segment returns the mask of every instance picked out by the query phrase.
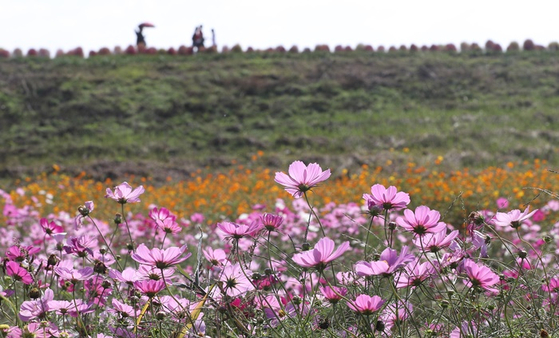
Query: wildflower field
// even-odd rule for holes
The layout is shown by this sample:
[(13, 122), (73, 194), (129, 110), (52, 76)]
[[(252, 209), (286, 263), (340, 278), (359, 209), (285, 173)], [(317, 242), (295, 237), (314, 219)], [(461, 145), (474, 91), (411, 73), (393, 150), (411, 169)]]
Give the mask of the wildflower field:
[(149, 179), (131, 177), (129, 182), (98, 182), (81, 175), (74, 178), (57, 172), (17, 183), (18, 189), (2, 191), (3, 211), (0, 244), (4, 252), (0, 296), (0, 327), (5, 337), (447, 337), (548, 337), (559, 333), (557, 314), (559, 278), (556, 259), (559, 241), (558, 202), (552, 192), (559, 178), (543, 161), (488, 168), (471, 173), (468, 169), (452, 172), (437, 171), (441, 158), (427, 168), (409, 162), (405, 171), (398, 174), (389, 166), (370, 168), (364, 165), (359, 172), (334, 177), (317, 163), (293, 162), (285, 172), (239, 166), (226, 172), (203, 175), (199, 173), (184, 181), (152, 186)]

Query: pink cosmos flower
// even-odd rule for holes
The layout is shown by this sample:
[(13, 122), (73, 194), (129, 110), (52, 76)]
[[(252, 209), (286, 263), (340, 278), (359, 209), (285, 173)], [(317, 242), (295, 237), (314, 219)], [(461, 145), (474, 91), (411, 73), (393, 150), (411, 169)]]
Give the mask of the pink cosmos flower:
[(335, 242), (329, 238), (325, 237), (318, 242), (312, 250), (302, 252), (294, 255), (292, 260), (301, 267), (308, 268), (316, 267), (318, 270), (322, 270), (327, 266), (325, 265), (339, 257), (349, 249), (349, 241), (342, 243), (334, 252)]
[(480, 287), (488, 291), (493, 292), (498, 292), (498, 290), (490, 287), (500, 282), (499, 276), (486, 266), (476, 264), (473, 260), (469, 259), (465, 259), (463, 265), (464, 270), (469, 278), (468, 280), (464, 280), (464, 284), (469, 287)]
[(391, 186), (387, 189), (382, 184), (376, 184), (371, 187), (371, 194), (363, 194), (363, 197), (367, 203), (368, 208), (370, 209), (375, 207), (386, 210), (395, 210), (404, 209), (410, 202), (410, 198), (408, 193), (402, 192), (397, 191), (396, 187)]
[(191, 253), (188, 253), (182, 257), (179, 256), (183, 255), (187, 248), (186, 244), (179, 248), (177, 247), (173, 247), (163, 250), (156, 248), (149, 250), (146, 245), (142, 243), (138, 247), (135, 252), (131, 256), (136, 262), (147, 265), (154, 266), (160, 269), (164, 269), (170, 267), (179, 263), (187, 259), (191, 256)]
[(414, 233), (419, 236), (423, 236), (427, 233), (436, 233), (446, 229), (446, 224), (442, 222), (439, 222), (440, 214), (437, 210), (432, 210), (426, 206), (420, 206), (415, 209), (415, 213), (408, 209), (404, 210), (404, 217), (398, 217), (396, 221), (397, 224), (407, 230)]
[(207, 249), (202, 249), (202, 251), (206, 259), (214, 266), (221, 266), (225, 265), (228, 260), (225, 251), (222, 249), (215, 249), (215, 250), (210, 247), (207, 247)]
[(520, 210), (516, 209), (506, 213), (497, 212), (495, 216), (492, 221), (495, 226), (500, 226), (504, 227), (509, 226), (515, 229), (520, 227), (523, 221), (528, 219), (538, 211), (538, 209), (529, 213), (529, 206), (521, 213)]
[(301, 161), (295, 161), (289, 166), (288, 175), (282, 172), (276, 172), (275, 177), (275, 182), (283, 186), (287, 192), (291, 194), (295, 198), (300, 198), (306, 192), (320, 183), (328, 179), (331, 174), (329, 169), (323, 172), (320, 166), (316, 163), (312, 163), (307, 166)]
[(41, 319), (45, 318), (46, 314), (50, 309), (48, 303), (54, 299), (54, 292), (50, 289), (46, 289), (43, 296), (39, 299), (30, 301), (25, 301), (21, 304), (19, 314), (20, 319), (27, 322), (33, 319)]
[(509, 203), (508, 199), (504, 198), (505, 197), (501, 197), (497, 199), (496, 203), (498, 208), (500, 209), (504, 209), (508, 208), (509, 204)]
[(478, 336), (477, 327), (474, 322), (469, 322), (463, 321), (460, 327), (456, 327), (450, 334), (450, 338), (474, 337)]
[(325, 287), (320, 287), (319, 289), (322, 294), (330, 303), (334, 304), (338, 302), (346, 295), (348, 291), (346, 288), (333, 286), (327, 286)]
[(164, 289), (165, 289), (165, 282), (162, 280), (145, 280), (141, 281), (138, 281), (134, 283), (134, 287), (139, 291), (144, 294), (148, 297), (151, 298), (155, 297), (156, 294)]
[(224, 284), (224, 289), (227, 295), (231, 297), (235, 297), (245, 293), (249, 291), (254, 290), (254, 286), (251, 282), (247, 277), (252, 275), (252, 271), (244, 269), (244, 272), (238, 262), (233, 265), (228, 265), (224, 267), (221, 273), (220, 279)]
[(20, 266), (20, 264), (14, 261), (8, 261), (6, 264), (6, 273), (9, 277), (10, 275), (14, 280), (19, 281), (27, 285), (31, 284), (33, 281), (33, 279), (31, 275), (27, 270)]
[(109, 310), (107, 311), (112, 313), (119, 314), (121, 318), (132, 317), (136, 318), (138, 314), (137, 313), (138, 311), (136, 310), (131, 306), (121, 302), (115, 298), (113, 298), (112, 301), (112, 308), (107, 309)]
[(397, 281), (397, 288), (411, 287), (415, 287), (420, 285), (424, 281), (432, 275), (435, 274), (435, 270), (431, 262), (425, 262), (421, 264), (416, 260), (406, 266), (404, 271), (399, 277)]
[(52, 235), (56, 233), (60, 233), (64, 232), (64, 229), (53, 221), (49, 222), (46, 218), (41, 218), (40, 223), (40, 225), (44, 232), (48, 235)]
[(548, 292), (558, 292), (559, 290), (559, 278), (557, 277), (552, 277), (554, 278), (550, 278), (549, 283), (545, 283), (545, 281), (542, 285), (542, 290)]
[(129, 285), (133, 285), (133, 283), (140, 280), (145, 279), (145, 278), (138, 273), (135, 269), (131, 267), (126, 267), (122, 272), (122, 273), (117, 270), (113, 269), (109, 269), (109, 277), (119, 282), (128, 284)]
[(459, 230), (455, 230), (450, 233), (447, 236), (445, 231), (441, 231), (436, 233), (428, 233), (421, 237), (414, 237), (413, 242), (418, 248), (422, 248), (426, 252), (432, 252), (436, 253), (442, 249), (448, 247), (452, 242), (459, 234)]
[(389, 276), (399, 269), (415, 259), (414, 255), (409, 253), (409, 247), (403, 247), (399, 256), (395, 249), (387, 248), (382, 252), (378, 261), (367, 262), (365, 261), (360, 261), (355, 264), (355, 270), (358, 276), (369, 276), (376, 275)]
[(246, 236), (252, 236), (258, 232), (264, 226), (259, 222), (255, 221), (248, 225), (246, 224), (239, 224), (231, 222), (223, 222), (217, 223), (217, 227), (224, 233), (229, 237), (235, 239), (239, 239)]
[(273, 231), (279, 228), (283, 222), (283, 217), (281, 216), (266, 213), (261, 216), (260, 219), (264, 227), (269, 231)]
[(371, 297), (371, 296), (364, 294), (360, 294), (362, 295), (357, 296), (355, 300), (347, 303), (349, 308), (354, 311), (360, 313), (364, 315), (370, 315), (377, 311), (381, 309), (385, 301), (380, 298), (380, 297), (376, 295)]
[(115, 200), (120, 204), (140, 202), (139, 196), (145, 192), (145, 188), (141, 185), (134, 189), (126, 182), (124, 182), (116, 187), (113, 194), (110, 188), (107, 188), (105, 198), (111, 198)]
[(63, 279), (69, 281), (73, 284), (75, 284), (80, 281), (88, 280), (93, 274), (95, 270), (91, 267), (86, 267), (78, 270), (59, 266), (54, 269), (54, 272)]

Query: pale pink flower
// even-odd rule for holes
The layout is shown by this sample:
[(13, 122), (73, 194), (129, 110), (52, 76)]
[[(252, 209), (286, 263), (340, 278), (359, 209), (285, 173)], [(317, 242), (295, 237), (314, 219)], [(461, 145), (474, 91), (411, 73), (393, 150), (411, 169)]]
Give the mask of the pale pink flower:
[(463, 264), (463, 268), (467, 275), (468, 280), (464, 280), (464, 284), (469, 287), (480, 287), (488, 291), (493, 292), (498, 292), (498, 290), (490, 287), (500, 282), (499, 276), (486, 266), (477, 264), (471, 259), (465, 259)]
[(202, 249), (202, 251), (206, 259), (214, 266), (222, 266), (226, 264), (228, 260), (225, 251), (222, 249), (215, 249), (215, 250), (210, 247), (207, 247), (207, 249)]
[(83, 206), (79, 206), (78, 209), (78, 214), (74, 219), (74, 228), (77, 230), (79, 226), (81, 226), (83, 222), (83, 219), (89, 216), (90, 214), (94, 209), (94, 202), (92, 201), (86, 201)]
[(123, 183), (115, 187), (114, 192), (109, 188), (106, 189), (106, 193), (105, 198), (111, 198), (115, 200), (120, 204), (140, 202), (139, 196), (145, 192), (145, 188), (141, 185), (134, 189), (126, 182)]
[(176, 247), (173, 247), (162, 250), (157, 248), (148, 249), (146, 245), (142, 243), (137, 247), (136, 252), (131, 255), (132, 259), (139, 263), (156, 267), (160, 269), (164, 269), (170, 267), (179, 263), (185, 260), (191, 256), (191, 253), (188, 253), (182, 257), (181, 257), (185, 252), (188, 246), (184, 245), (180, 248)]
[(396, 223), (404, 229), (414, 233), (419, 236), (423, 236), (427, 233), (436, 233), (446, 229), (446, 224), (442, 222), (439, 222), (440, 214), (437, 210), (432, 210), (426, 206), (420, 206), (415, 209), (415, 213), (408, 209), (404, 210), (404, 217), (397, 217)]
[(368, 262), (364, 261), (360, 261), (355, 264), (355, 271), (358, 276), (369, 276), (376, 275), (389, 276), (415, 259), (414, 255), (409, 253), (409, 247), (403, 247), (399, 256), (395, 249), (387, 248), (382, 252), (378, 261), (374, 261)]
[(381, 309), (385, 301), (378, 296), (377, 295), (371, 296), (364, 294), (360, 294), (362, 295), (357, 296), (355, 300), (347, 303), (349, 308), (354, 311), (360, 313), (364, 315), (370, 315), (377, 311)]
[(455, 230), (447, 235), (445, 231), (441, 231), (436, 233), (428, 233), (421, 237), (414, 237), (413, 242), (418, 248), (422, 248), (426, 252), (437, 252), (444, 248), (448, 247), (452, 242), (459, 234), (459, 230)]
[(239, 239), (246, 236), (252, 236), (262, 229), (263, 225), (257, 221), (255, 221), (250, 224), (241, 224), (230, 222), (223, 222), (217, 223), (217, 227), (228, 237), (235, 239)]
[(367, 203), (368, 208), (370, 209), (374, 207), (386, 210), (395, 210), (404, 209), (410, 202), (410, 198), (408, 193), (402, 192), (397, 191), (396, 187), (392, 186), (386, 188), (380, 184), (376, 184), (371, 187), (371, 194), (363, 194), (363, 197)]
[(312, 250), (302, 252), (294, 255), (292, 259), (297, 264), (302, 267), (307, 268), (315, 267), (319, 270), (323, 270), (326, 266), (326, 264), (338, 258), (350, 248), (349, 241), (343, 242), (334, 252), (335, 245), (334, 241), (329, 238), (325, 237), (318, 242)]
[(238, 262), (237, 264), (231, 265), (226, 265), (223, 269), (220, 275), (220, 279), (223, 283), (223, 287), (227, 295), (231, 297), (235, 297), (245, 293), (249, 291), (254, 290), (254, 286), (251, 282), (247, 277), (252, 275), (252, 271), (245, 269), (244, 272)]
[(528, 219), (538, 211), (538, 209), (534, 210), (536, 211), (529, 212), (529, 206), (522, 212), (517, 209), (511, 211), (507, 213), (497, 212), (493, 219), (492, 218), (492, 223), (496, 226), (500, 226), (504, 227), (509, 226), (515, 229), (519, 228), (522, 224), (522, 222)]
[(301, 161), (295, 161), (289, 166), (288, 175), (282, 172), (276, 172), (275, 177), (275, 182), (283, 186), (287, 192), (296, 198), (300, 198), (306, 192), (320, 183), (328, 179), (331, 175), (330, 170), (322, 171), (321, 167), (316, 163), (312, 163), (307, 166)]
[(404, 271), (400, 275), (397, 281), (397, 288), (412, 287), (417, 287), (422, 283), (428, 278), (435, 274), (435, 270), (433, 264), (430, 262), (426, 262), (419, 264), (418, 259), (405, 267)]

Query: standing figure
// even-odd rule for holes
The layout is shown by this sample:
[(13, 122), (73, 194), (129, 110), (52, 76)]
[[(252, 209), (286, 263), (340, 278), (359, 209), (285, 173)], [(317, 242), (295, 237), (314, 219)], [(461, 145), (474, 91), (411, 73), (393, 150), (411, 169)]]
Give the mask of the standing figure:
[(137, 27), (139, 27), (139, 31), (135, 31), (137, 39), (137, 43), (136, 44), (138, 48), (141, 48), (146, 46), (145, 38), (143, 34), (143, 27), (145, 27), (141, 24)]
[(192, 37), (193, 43), (193, 48), (196, 48), (199, 52), (201, 47), (204, 48), (204, 39), (202, 31), (202, 25), (196, 27), (195, 31)]
[(211, 29), (212, 35), (212, 47), (216, 47), (216, 45), (215, 32), (213, 28)]
[(138, 25), (139, 30), (137, 31), (135, 31), (137, 39), (137, 43), (136, 43), (138, 48), (142, 48), (146, 47), (146, 43), (145, 38), (143, 34), (143, 28), (150, 27), (152, 28), (155, 27), (152, 23), (146, 22), (145, 22)]

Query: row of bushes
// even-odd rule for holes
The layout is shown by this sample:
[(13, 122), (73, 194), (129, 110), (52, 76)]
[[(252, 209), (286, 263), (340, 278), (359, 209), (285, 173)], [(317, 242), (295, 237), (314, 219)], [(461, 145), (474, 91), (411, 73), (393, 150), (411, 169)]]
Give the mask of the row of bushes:
[[(420, 47), (414, 44), (409, 47), (402, 45), (399, 47), (392, 46), (387, 49), (383, 46), (379, 46), (376, 50), (370, 45), (359, 44), (355, 49), (349, 46), (338, 45), (334, 47), (333, 52), (350, 52), (355, 50), (359, 51), (378, 52), (408, 52), (431, 51), (462, 52), (499, 53), (504, 51), (501, 45), (490, 40), (488, 40), (483, 48), (476, 43), (469, 44), (465, 42), (461, 43), (459, 49), (452, 43), (444, 45), (424, 45)], [(181, 55), (190, 55), (194, 54), (194, 47), (181, 46), (177, 49), (172, 47), (168, 49), (157, 49), (153, 47), (146, 48), (141, 46), (137, 47), (130, 45), (124, 49), (118, 46), (111, 50), (105, 47), (98, 50), (89, 52), (89, 57), (100, 55), (113, 55), (126, 54), (130, 55), (139, 54), (158, 54)], [(260, 50), (256, 50), (250, 47), (243, 51), (242, 47), (238, 44), (230, 48), (226, 46), (222, 47), (221, 53), (230, 53), (228, 52), (240, 53), (244, 52), (249, 53), (254, 52), (299, 53), (300, 51), (297, 45), (287, 49), (282, 46)], [(526, 51), (544, 50), (555, 51), (559, 51), (559, 43), (555, 42), (551, 42), (547, 48), (542, 45), (535, 44), (532, 40), (526, 39), (522, 46), (522, 50)], [(85, 53), (81, 47), (79, 47), (65, 52), (59, 49), (56, 53), (54, 57), (71, 56), (85, 57)], [(50, 51), (43, 48), (38, 50), (31, 48), (25, 55), (29, 57), (40, 57), (51, 58)], [(18, 48), (11, 53), (4, 49), (0, 48), (0, 58), (19, 57), (24, 57), (23, 51)], [(521, 50), (519, 43), (515, 42), (511, 42), (506, 49), (506, 52), (516, 52)], [(332, 51), (328, 45), (320, 44), (315, 47), (314, 52), (330, 52)], [(206, 48), (201, 48), (198, 52), (213, 53), (219, 53), (216, 46)], [(306, 53), (311, 53), (311, 48), (306, 48), (301, 52)]]

